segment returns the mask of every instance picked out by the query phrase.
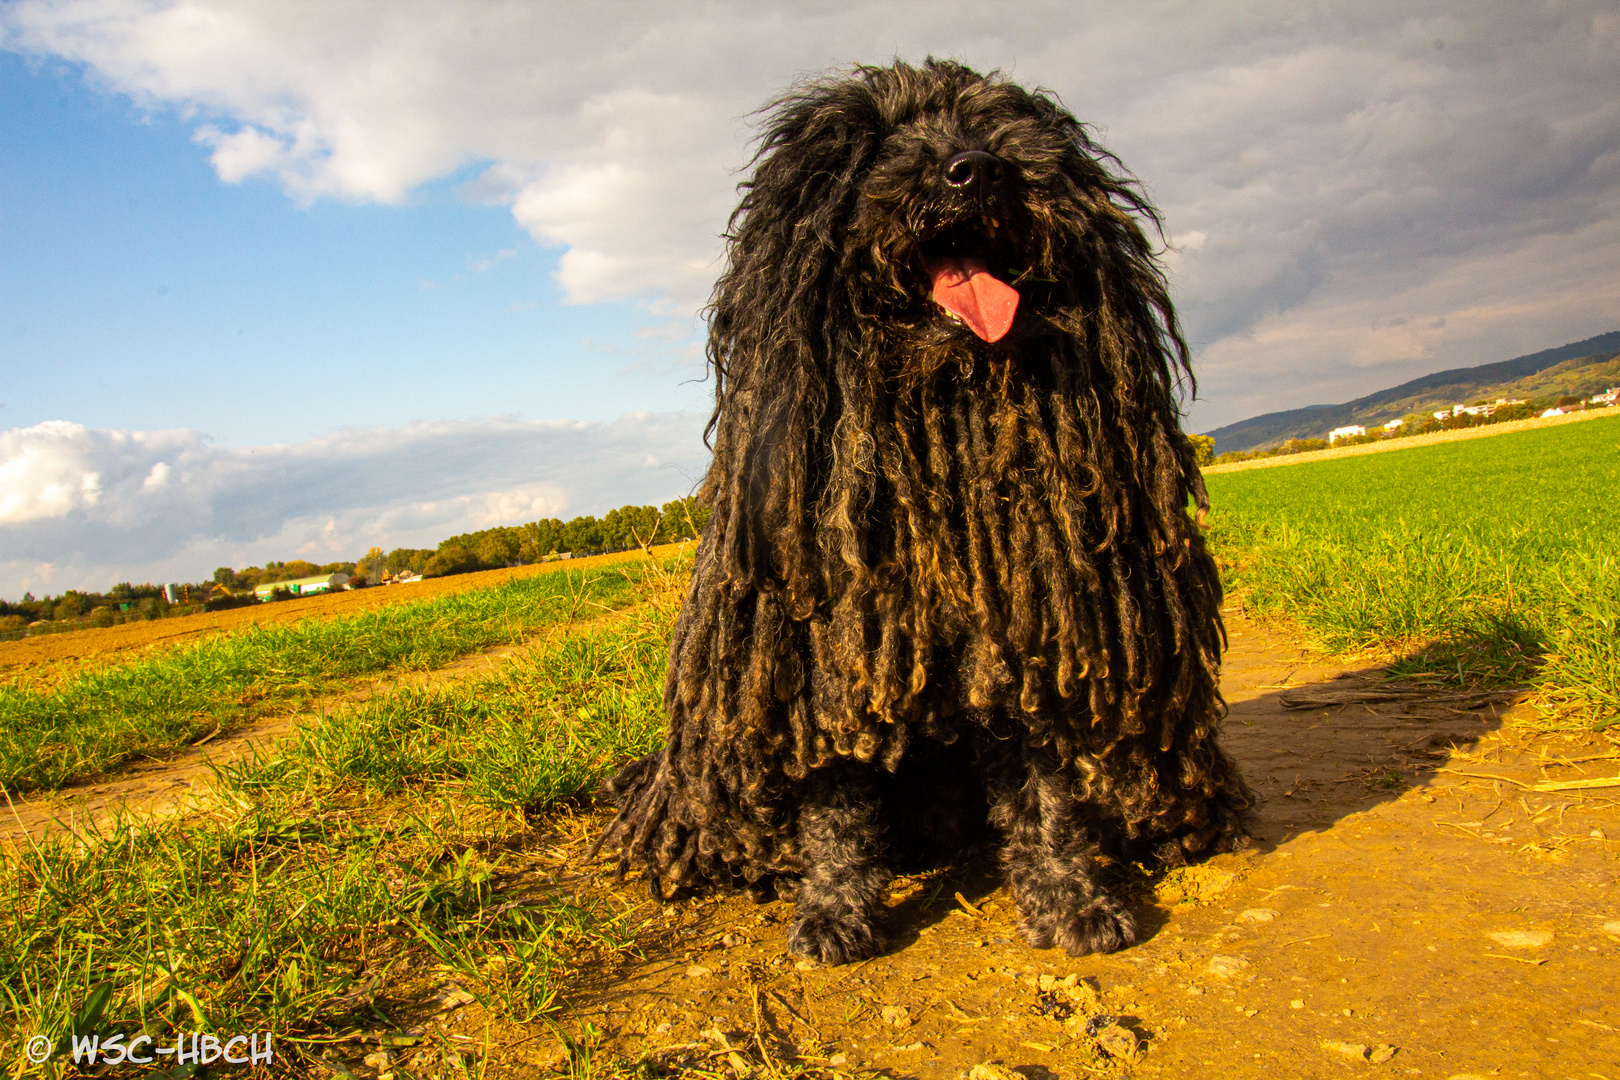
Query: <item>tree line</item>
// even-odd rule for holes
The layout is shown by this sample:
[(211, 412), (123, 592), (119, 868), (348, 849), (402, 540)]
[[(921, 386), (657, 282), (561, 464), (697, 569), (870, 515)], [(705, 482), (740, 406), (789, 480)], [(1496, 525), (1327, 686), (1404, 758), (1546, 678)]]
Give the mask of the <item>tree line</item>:
[(259, 586), (332, 573), (348, 573), (354, 585), (376, 584), (406, 573), (433, 577), (542, 562), (567, 553), (579, 555), (620, 551), (696, 538), (710, 515), (692, 496), (657, 505), (626, 505), (598, 517), (584, 515), (565, 522), (552, 517), (516, 526), (501, 526), (453, 536), (431, 549), (397, 548), (386, 553), (375, 547), (355, 561), (317, 564), (305, 560), (273, 561), (239, 570), (220, 566), (207, 581), (174, 584), (176, 602), (170, 603), (163, 584), (122, 582), (103, 593), (79, 590), (37, 598), (30, 592), (16, 602), (0, 601), (0, 634), (11, 636), (182, 615), (206, 609), (214, 610), (254, 602), (253, 590)]

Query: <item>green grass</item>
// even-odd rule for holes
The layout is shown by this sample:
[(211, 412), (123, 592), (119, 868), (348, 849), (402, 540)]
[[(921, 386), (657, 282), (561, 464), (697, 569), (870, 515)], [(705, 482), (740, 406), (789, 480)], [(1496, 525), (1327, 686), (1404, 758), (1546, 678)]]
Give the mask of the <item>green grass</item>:
[(1553, 721), (1601, 729), (1620, 720), (1620, 440), (1620, 419), (1605, 419), (1484, 439), (1207, 477), (1212, 502), (1209, 535), (1229, 591), (1258, 612), (1286, 615), (1304, 626), (1330, 651), (1391, 649), (1408, 655), (1397, 671), (1433, 671), (1466, 682), (1533, 686), (1535, 699)]
[(135, 757), (160, 754), (259, 716), (291, 711), (357, 677), (378, 673), (431, 669), (483, 648), (518, 642), (541, 627), (623, 605), (633, 597), (635, 581), (647, 571), (629, 567), (592, 572), (554, 572), (417, 602), (377, 607), (351, 616), (259, 626), (129, 661), (91, 668), (52, 686), (0, 685), (0, 790), (16, 793), (56, 787), (107, 771)]
[(521, 816), (538, 812), (592, 787), (612, 767), (657, 748), (663, 739), (662, 692), (668, 645), (667, 626), (641, 619), (608, 635), (568, 636), (536, 657), (511, 660), (498, 673), (457, 685), (395, 692), (312, 721), (286, 743), (225, 770), (230, 784), (239, 790), (315, 791), (338, 790), (385, 796), (407, 791), (434, 796), (453, 793), (474, 805)]
[(459, 1046), (403, 1032), (432, 1008), (425, 1001), (453, 980), (502, 1023), (526, 1025), (556, 1012), (569, 976), (587, 962), (597, 969), (634, 943), (627, 915), (576, 895), (566, 879), (536, 863), (531, 823), (593, 787), (607, 771), (660, 741), (664, 654), (676, 603), (668, 592), (594, 627), (584, 627), (537, 648), (531, 658), (462, 685), (403, 692), (342, 708), (284, 746), (220, 774), (227, 801), (212, 816), (155, 825), (123, 820), (93, 835), (69, 836), (0, 853), (0, 990), (9, 1016), (0, 1016), (0, 1051), (18, 1052), (21, 1040), (43, 1033), (62, 1045), (71, 1030), (171, 1037), (175, 1031), (276, 1032), (278, 1075), (308, 1075), (322, 1056), (338, 1056), (354, 1066), (383, 1039), (404, 1043), (407, 1054), (440, 1055), (439, 1075), (466, 1075)]

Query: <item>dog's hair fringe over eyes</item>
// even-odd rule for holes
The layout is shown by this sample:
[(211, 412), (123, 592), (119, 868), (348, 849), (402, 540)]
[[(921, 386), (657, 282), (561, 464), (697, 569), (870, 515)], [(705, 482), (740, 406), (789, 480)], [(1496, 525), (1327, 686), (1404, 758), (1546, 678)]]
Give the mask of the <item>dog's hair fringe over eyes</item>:
[[(1187, 349), (1144, 223), (1158, 230), (1159, 218), (1134, 181), (1053, 98), (945, 61), (866, 68), (802, 84), (775, 103), (727, 235), (729, 259), (708, 312), (716, 405), (704, 434), (714, 456), (699, 497), (712, 512), (670, 650), (668, 747), (614, 780), (620, 814), (602, 839), (645, 866), (655, 887), (752, 881), (798, 870), (792, 790), (809, 773), (843, 757), (895, 769), (918, 736), (950, 743), (973, 728), (1064, 763), (1077, 799), (1107, 808), (1122, 836), (1164, 838), (1211, 827), (1211, 799), (1245, 805), (1243, 784), (1213, 738), (1224, 709), (1215, 682), (1223, 640), (1218, 579), (1198, 529), (1209, 504), (1191, 446), (1179, 428), (1178, 394), (1192, 385)], [(914, 177), (949, 149), (986, 148), (1018, 166), (1010, 213), (1027, 255), (1019, 331), (1000, 346), (942, 334), (916, 306), (916, 232), (935, 208), (911, 195)]]

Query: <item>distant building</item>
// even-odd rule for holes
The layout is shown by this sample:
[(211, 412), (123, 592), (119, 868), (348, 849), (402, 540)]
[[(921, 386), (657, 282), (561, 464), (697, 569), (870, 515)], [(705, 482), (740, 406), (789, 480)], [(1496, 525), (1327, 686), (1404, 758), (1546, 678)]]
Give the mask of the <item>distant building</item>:
[(1348, 425), (1332, 430), (1329, 434), (1329, 443), (1338, 441), (1339, 439), (1366, 435), (1366, 430), (1364, 426), (1354, 425)]
[(350, 579), (350, 575), (342, 572), (290, 580), (266, 583), (255, 587), (254, 592), (256, 598), (262, 601), (269, 599), (272, 593), (278, 589), (286, 591), (295, 596), (304, 596), (344, 588)]
[(1393, 432), (1404, 426), (1404, 420), (1399, 418), (1387, 422), (1383, 425), (1383, 429), (1387, 432)]
[(1588, 399), (1588, 403), (1603, 406), (1613, 406), (1620, 402), (1620, 386), (1609, 389), (1603, 393), (1592, 396)]
[(1544, 418), (1564, 415), (1565, 413), (1562, 408), (1554, 407), (1546, 410), (1540, 416)]

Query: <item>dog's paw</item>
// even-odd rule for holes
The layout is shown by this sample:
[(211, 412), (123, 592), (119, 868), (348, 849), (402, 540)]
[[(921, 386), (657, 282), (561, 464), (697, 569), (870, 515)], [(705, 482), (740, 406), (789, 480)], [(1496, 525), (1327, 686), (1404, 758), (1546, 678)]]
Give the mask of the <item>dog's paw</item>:
[(1136, 943), (1136, 929), (1134, 919), (1128, 910), (1111, 897), (1100, 895), (1076, 911), (1051, 911), (1026, 915), (1020, 920), (1019, 931), (1027, 943), (1035, 948), (1061, 947), (1072, 956), (1112, 952)]
[(869, 958), (880, 951), (882, 943), (869, 918), (850, 911), (839, 912), (823, 909), (813, 909), (799, 914), (790, 928), (788, 942), (789, 952), (829, 965), (837, 965)]

